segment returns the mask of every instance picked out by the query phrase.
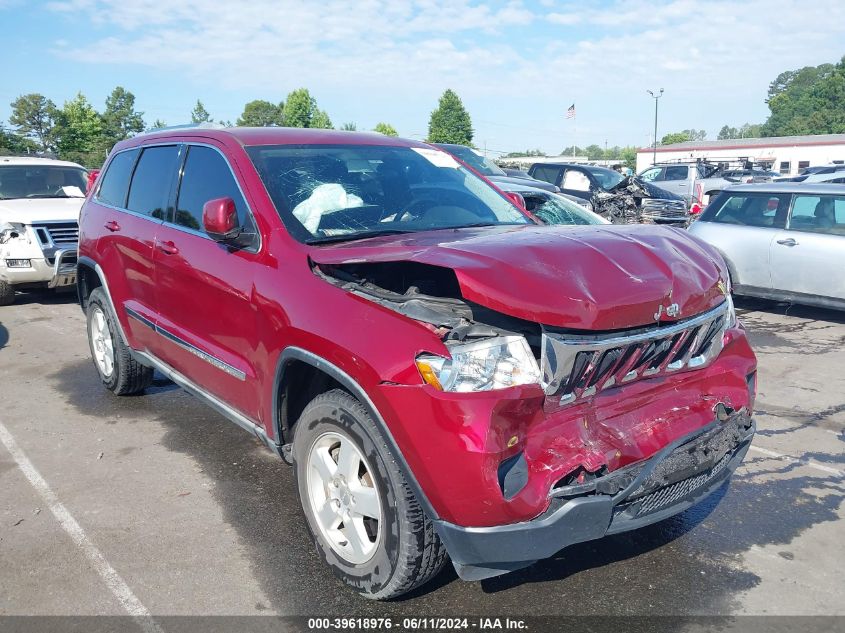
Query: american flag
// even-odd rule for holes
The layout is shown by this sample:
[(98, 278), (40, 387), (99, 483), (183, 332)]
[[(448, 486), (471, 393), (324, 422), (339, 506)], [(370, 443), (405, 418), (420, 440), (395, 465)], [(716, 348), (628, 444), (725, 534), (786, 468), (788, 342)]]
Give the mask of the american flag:
[(566, 119), (574, 118), (576, 114), (575, 104), (574, 103), (567, 109), (566, 114)]

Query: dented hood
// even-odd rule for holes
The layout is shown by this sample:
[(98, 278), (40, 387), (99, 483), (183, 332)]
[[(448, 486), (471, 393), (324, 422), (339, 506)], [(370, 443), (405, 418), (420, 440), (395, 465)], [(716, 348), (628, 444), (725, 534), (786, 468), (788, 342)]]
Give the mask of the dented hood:
[(618, 226), (502, 227), (429, 232), (376, 238), (315, 248), (310, 255), (317, 264), (343, 264), (373, 262), (410, 261), (454, 269), (463, 298), (511, 316), (555, 327), (595, 330), (614, 330), (653, 324), (660, 306), (678, 305), (680, 312), (674, 320), (687, 318), (720, 304), (725, 299), (719, 283), (728, 277), (721, 258), (713, 249), (678, 229), (643, 225)]

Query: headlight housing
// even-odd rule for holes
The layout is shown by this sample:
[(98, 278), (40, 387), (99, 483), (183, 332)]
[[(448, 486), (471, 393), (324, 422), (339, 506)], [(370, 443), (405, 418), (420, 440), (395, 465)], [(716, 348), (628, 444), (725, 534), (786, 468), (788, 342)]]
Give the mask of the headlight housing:
[(738, 321), (734, 304), (729, 287), (725, 297), (727, 309), (725, 317), (727, 330), (736, 327)]
[(464, 392), (487, 391), (521, 385), (539, 383), (540, 372), (538, 364), (525, 338), (521, 336), (504, 336), (467, 343), (448, 345), (451, 359), (428, 354), (419, 356), (416, 360), (416, 364), (425, 382), (439, 390), (450, 392)]

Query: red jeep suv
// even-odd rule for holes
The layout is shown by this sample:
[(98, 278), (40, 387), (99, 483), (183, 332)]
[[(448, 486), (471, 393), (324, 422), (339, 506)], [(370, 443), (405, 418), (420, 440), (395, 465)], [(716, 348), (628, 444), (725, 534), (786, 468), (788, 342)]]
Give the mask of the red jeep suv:
[(407, 592), (436, 575), (449, 557), (462, 579), (481, 579), (524, 567), (569, 545), (646, 525), (683, 511), (721, 486), (742, 460), (752, 439), (756, 361), (731, 303), (726, 266), (713, 249), (678, 229), (647, 226), (542, 226), (467, 165), (427, 144), (373, 134), (276, 128), (182, 129), (145, 134), (117, 144), (81, 211), (78, 282), (94, 364), (106, 388), (119, 395), (142, 392), (157, 370), (257, 437), (294, 467), (302, 508), (319, 553), (343, 580), (369, 598), (389, 598)]

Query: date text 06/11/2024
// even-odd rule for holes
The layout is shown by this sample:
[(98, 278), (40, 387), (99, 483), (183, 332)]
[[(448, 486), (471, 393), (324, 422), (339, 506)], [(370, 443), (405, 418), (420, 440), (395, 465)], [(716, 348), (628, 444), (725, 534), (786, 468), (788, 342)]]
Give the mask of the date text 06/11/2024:
[(361, 630), (385, 630), (396, 629), (405, 631), (410, 630), (477, 630), (482, 631), (505, 630), (524, 630), (528, 628), (526, 623), (523, 619), (515, 618), (479, 617), (475, 618), (447, 617), (364, 618), (344, 618), (309, 618), (307, 625), (309, 630), (338, 630), (342, 631)]

